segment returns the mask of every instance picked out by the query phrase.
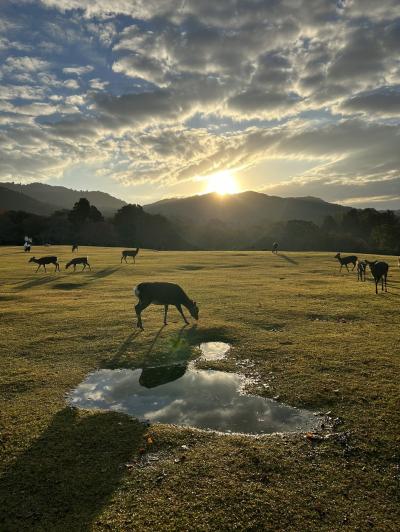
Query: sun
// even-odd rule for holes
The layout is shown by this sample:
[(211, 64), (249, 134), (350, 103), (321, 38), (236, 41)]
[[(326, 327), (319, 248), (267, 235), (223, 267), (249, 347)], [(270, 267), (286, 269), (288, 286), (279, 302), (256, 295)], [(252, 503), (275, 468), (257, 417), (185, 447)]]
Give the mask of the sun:
[(222, 196), (230, 194), (234, 194), (239, 192), (239, 188), (235, 178), (230, 171), (224, 170), (210, 175), (206, 177), (207, 184), (207, 188), (206, 192), (213, 192), (217, 193)]

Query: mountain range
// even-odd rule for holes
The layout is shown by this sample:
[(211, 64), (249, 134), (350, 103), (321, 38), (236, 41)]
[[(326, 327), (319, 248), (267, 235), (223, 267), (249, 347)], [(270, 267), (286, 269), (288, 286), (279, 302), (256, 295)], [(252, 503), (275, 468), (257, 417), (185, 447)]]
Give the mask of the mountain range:
[(238, 194), (222, 196), (212, 193), (178, 199), (168, 199), (143, 206), (145, 210), (152, 214), (160, 214), (174, 221), (183, 222), (187, 221), (192, 224), (207, 223), (215, 219), (229, 225), (240, 228), (295, 219), (320, 223), (328, 215), (334, 216), (346, 212), (349, 208), (337, 204), (329, 203), (315, 197), (284, 198), (251, 191), (247, 191)]
[[(241, 229), (264, 224), (295, 219), (320, 223), (328, 215), (334, 216), (345, 212), (349, 208), (337, 204), (325, 202), (321, 199), (312, 197), (284, 198), (251, 191), (236, 194), (223, 196), (213, 193), (182, 198), (175, 198), (163, 200), (144, 206), (144, 210), (152, 214), (159, 214), (181, 225), (203, 225), (217, 220), (224, 224)], [(76, 201), (84, 196), (106, 216), (110, 216), (127, 203), (104, 192), (75, 190), (60, 186), (55, 186), (39, 183), (34, 183), (25, 185), (13, 183), (0, 183), (0, 211), (11, 210), (22, 210), (38, 214), (47, 215), (58, 209), (71, 209)]]
[[(77, 201), (83, 197), (87, 198), (91, 204), (95, 205), (104, 215), (111, 215), (127, 203), (106, 193), (99, 191), (91, 191), (75, 190), (60, 186), (55, 186), (39, 183), (24, 184), (11, 183), (0, 183), (0, 210), (23, 210), (37, 214), (49, 214), (55, 210), (66, 209), (70, 210)], [(14, 192), (13, 196), (6, 190)]]

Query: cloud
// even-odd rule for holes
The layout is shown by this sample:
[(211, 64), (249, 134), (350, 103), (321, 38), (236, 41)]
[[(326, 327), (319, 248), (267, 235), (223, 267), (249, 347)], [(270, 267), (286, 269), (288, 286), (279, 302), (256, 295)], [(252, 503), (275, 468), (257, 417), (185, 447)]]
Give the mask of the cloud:
[[(315, 167), (273, 187), (291, 194), (296, 186), (312, 194), (312, 187), (340, 198), (339, 189), (353, 198), (363, 198), (362, 189), (372, 197), (391, 196), (387, 189), (400, 173), (398, 150), (400, 111), (400, 66), (398, 60), (400, 41), (400, 19), (396, 0), (341, 0), (330, 2), (319, 0), (276, 1), (254, 0), (164, 0), (114, 0), (42, 0), (29, 6), (38, 13), (33, 26), (25, 16), (16, 21), (0, 17), (1, 38), (0, 97), (6, 101), (0, 108), (3, 133), (19, 154), (36, 130), (43, 151), (27, 150), (20, 165), (17, 157), (7, 155), (7, 175), (32, 177), (33, 168), (39, 176), (76, 164), (98, 157), (105, 173), (124, 183), (176, 183), (227, 168), (248, 169), (269, 157), (315, 161)], [(64, 159), (53, 171), (52, 156)], [(376, 182), (385, 181), (386, 191), (378, 192)], [(29, 156), (34, 161), (29, 169)]]
[(367, 91), (359, 93), (341, 103), (341, 108), (345, 111), (372, 113), (376, 113), (380, 115), (385, 115), (387, 116), (400, 114), (400, 86), (386, 87), (380, 87), (371, 91)]
[(80, 76), (88, 73), (93, 71), (94, 67), (90, 65), (89, 65), (84, 66), (66, 67), (62, 68), (63, 73), (68, 74), (76, 74), (74, 75)]

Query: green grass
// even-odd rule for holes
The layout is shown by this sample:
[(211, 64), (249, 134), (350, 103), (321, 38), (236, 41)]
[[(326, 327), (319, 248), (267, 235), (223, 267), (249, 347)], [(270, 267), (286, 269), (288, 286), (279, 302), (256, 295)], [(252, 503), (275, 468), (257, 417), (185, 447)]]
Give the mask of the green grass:
[[(356, 274), (338, 273), (339, 265), (329, 253), (290, 253), (274, 256), (268, 252), (141, 252), (135, 265), (120, 265), (120, 251), (108, 248), (83, 248), (80, 253), (88, 253), (93, 272), (71, 272), (63, 269), (71, 254), (69, 247), (35, 248), (34, 255), (59, 254), (62, 272), (34, 273), (35, 265), (27, 263), (29, 256), (14, 248), (0, 248), (0, 298), (1, 326), (0, 347), (1, 453), (0, 531), (36, 530), (283, 530), (399, 530), (399, 333), (400, 273), (394, 257), (390, 257), (389, 293), (376, 295), (371, 281), (357, 283)], [(329, 411), (342, 422), (334, 429), (338, 435), (320, 443), (309, 442), (303, 434), (262, 437), (226, 436), (163, 425), (146, 427), (125, 415), (72, 410), (66, 406), (65, 395), (91, 371), (105, 367), (138, 367), (196, 355), (196, 344), (209, 340), (229, 341), (233, 347), (227, 359), (211, 363), (214, 367), (258, 377), (252, 390), (271, 397), (278, 395), (283, 402), (317, 411)], [(171, 307), (168, 326), (161, 330), (163, 308), (153, 306), (143, 312), (144, 333), (135, 330), (133, 286), (144, 280), (177, 281), (200, 306), (199, 324), (183, 329), (180, 315)], [(157, 453), (158, 461), (146, 463), (146, 453)], [(146, 443), (149, 433), (154, 443)]]

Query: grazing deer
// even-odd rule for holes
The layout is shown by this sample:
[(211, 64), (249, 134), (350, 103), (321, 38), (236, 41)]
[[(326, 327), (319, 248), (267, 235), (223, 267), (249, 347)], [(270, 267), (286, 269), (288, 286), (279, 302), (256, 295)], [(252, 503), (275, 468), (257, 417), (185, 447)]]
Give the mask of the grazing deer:
[(346, 266), (347, 271), (349, 272), (348, 265), (349, 264), (353, 264), (353, 266), (352, 271), (353, 271), (356, 265), (358, 259), (357, 256), (351, 256), (341, 257), (340, 253), (338, 253), (334, 256), (339, 260), (341, 266), (339, 271), (341, 272), (343, 265)]
[(88, 257), (78, 257), (80, 258), (75, 258), (70, 261), (66, 264), (66, 269), (67, 269), (72, 265), (75, 272), (77, 264), (82, 264), (83, 266), (82, 271), (87, 268), (88, 266), (90, 271), (91, 269), (90, 265), (88, 262)]
[(138, 297), (139, 301), (135, 308), (136, 314), (138, 319), (137, 323), (137, 327), (143, 330), (141, 316), (141, 312), (151, 304), (160, 305), (164, 305), (164, 325), (167, 325), (167, 321), (168, 306), (173, 305), (176, 307), (186, 324), (190, 323), (186, 319), (182, 309), (182, 305), (187, 308), (193, 318), (198, 320), (199, 316), (199, 310), (196, 302), (190, 299), (179, 285), (165, 282), (147, 282), (138, 284), (134, 289), (134, 294)]
[(78, 251), (78, 244), (73, 244), (72, 247), (72, 253), (74, 253), (74, 251)]
[(364, 281), (365, 281), (365, 277), (367, 264), (368, 263), (364, 260), (360, 261), (357, 261), (357, 280)]
[(136, 250), (124, 250), (122, 251), (121, 262), (121, 264), (124, 259), (127, 264), (127, 257), (131, 256), (133, 259), (134, 264), (135, 262), (135, 258), (137, 255), (139, 251), (139, 248), (136, 248)]
[(387, 292), (387, 278), (389, 267), (388, 263), (381, 261), (366, 261), (366, 262), (370, 268), (372, 274), (375, 282), (376, 294), (378, 294), (378, 290), (377, 287), (380, 280), (381, 280), (381, 290)]
[(55, 266), (55, 271), (59, 270), (59, 264), (56, 256), (47, 256), (37, 259), (34, 257), (30, 258), (29, 263), (32, 262), (38, 264), (38, 268), (36, 269), (36, 273), (40, 268), (42, 265), (43, 267), (46, 273), (47, 272), (46, 267), (46, 265), (50, 264), (54, 264)]

